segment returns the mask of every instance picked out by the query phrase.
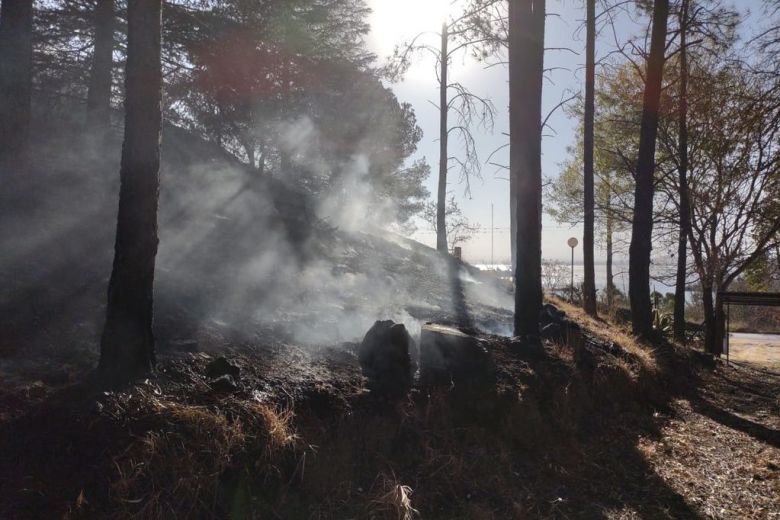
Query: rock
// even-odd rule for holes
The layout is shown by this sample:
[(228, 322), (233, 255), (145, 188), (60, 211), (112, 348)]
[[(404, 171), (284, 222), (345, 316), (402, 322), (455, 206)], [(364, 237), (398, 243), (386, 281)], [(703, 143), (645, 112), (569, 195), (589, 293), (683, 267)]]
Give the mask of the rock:
[(544, 326), (551, 323), (555, 323), (560, 324), (566, 317), (566, 313), (560, 310), (552, 304), (544, 304), (541, 310), (539, 319), (540, 325)]
[(541, 338), (560, 345), (565, 345), (573, 349), (580, 348), (584, 342), (584, 338), (581, 327), (575, 321), (566, 318), (565, 314), (555, 320), (542, 325), (540, 331)]
[(570, 348), (574, 350), (582, 348), (585, 342), (582, 330), (579, 324), (569, 319), (563, 319), (562, 324), (565, 344)]
[(240, 390), (238, 385), (231, 375), (226, 374), (218, 377), (209, 383), (211, 388), (215, 391), (221, 393), (232, 393)]
[(220, 378), (221, 376), (228, 375), (235, 379), (238, 379), (240, 375), (240, 369), (237, 365), (232, 364), (224, 357), (220, 357), (207, 364), (205, 371), (206, 375), (211, 378)]
[(550, 322), (543, 326), (540, 331), (540, 334), (543, 339), (551, 341), (555, 343), (563, 343), (564, 339), (563, 328), (559, 323)]
[(518, 357), (526, 359), (538, 359), (543, 358), (546, 354), (542, 340), (545, 337), (534, 335), (527, 335), (525, 336), (515, 336), (510, 339), (509, 345), (512, 352)]
[(422, 383), (426, 385), (455, 384), (455, 386), (471, 386), (475, 384), (489, 384), (495, 380), (495, 368), (491, 355), (479, 338), (452, 327), (429, 323), (422, 326), (420, 352), (420, 378)]
[(397, 396), (406, 394), (412, 385), (414, 374), (417, 369), (417, 349), (416, 345), (403, 324), (396, 323), (391, 320), (376, 321), (366, 334), (358, 349), (358, 357), (363, 374), (368, 378), (368, 387), (377, 393)]

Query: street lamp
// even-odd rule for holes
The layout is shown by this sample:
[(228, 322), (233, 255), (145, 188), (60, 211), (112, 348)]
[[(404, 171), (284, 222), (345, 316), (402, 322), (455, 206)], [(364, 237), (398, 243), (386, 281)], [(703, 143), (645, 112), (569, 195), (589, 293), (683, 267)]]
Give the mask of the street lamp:
[(570, 297), (570, 303), (574, 304), (573, 303), (574, 291), (574, 250), (578, 244), (578, 240), (575, 236), (568, 239), (567, 243), (571, 250), (571, 274)]

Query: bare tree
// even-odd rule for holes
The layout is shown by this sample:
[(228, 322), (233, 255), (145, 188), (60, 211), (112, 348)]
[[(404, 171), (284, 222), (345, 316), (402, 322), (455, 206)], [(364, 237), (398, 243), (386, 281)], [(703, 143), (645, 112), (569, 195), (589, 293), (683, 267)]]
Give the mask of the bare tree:
[(2, 0), (0, 7), (0, 161), (19, 159), (24, 153), (28, 145), (31, 111), (32, 42), (33, 0)]
[[(447, 202), (445, 217), (446, 226), (445, 231), (447, 240), (451, 253), (455, 247), (468, 241), (480, 230), (479, 224), (472, 224), (463, 214), (454, 197), (451, 195)], [(422, 217), (430, 226), (434, 233), (438, 234), (439, 219), (438, 218), (438, 204), (435, 202), (429, 202), (425, 204), (422, 213)]]
[(695, 266), (701, 281), (705, 323), (705, 349), (716, 356), (721, 353), (722, 324), (724, 320), (723, 305), (718, 295), (725, 290), (755, 261), (776, 248), (780, 242), (780, 154), (776, 146), (780, 135), (780, 104), (777, 99), (776, 80), (770, 80), (759, 74), (752, 74), (742, 64), (730, 64), (701, 74), (709, 88), (696, 93), (695, 110), (691, 110), (689, 124), (694, 125), (700, 138), (697, 148), (696, 159), (689, 172), (689, 189), (691, 204), (691, 222), (689, 239)]
[(97, 0), (94, 12), (94, 47), (88, 87), (87, 106), (87, 123), (91, 130), (109, 124), (114, 41), (114, 0)]
[[(481, 175), (481, 166), (471, 129), (475, 124), (492, 131), (496, 110), (491, 100), (474, 93), (461, 83), (451, 81), (449, 68), (453, 57), (459, 52), (481, 43), (483, 39), (466, 37), (473, 31), (469, 25), (474, 22), (473, 13), (469, 12), (454, 19), (443, 22), (439, 34), (439, 46), (434, 46), (423, 41), (430, 33), (421, 33), (410, 42), (398, 48), (388, 70), (390, 77), (396, 78), (402, 75), (410, 65), (412, 56), (422, 52), (426, 52), (435, 56), (437, 80), (439, 87), (439, 102), (437, 106), (440, 115), (439, 136), (439, 169), (437, 193), (437, 250), (446, 253), (448, 249), (446, 230), (447, 185), (449, 170), (454, 163), (460, 170), (460, 181), (466, 183), (466, 193), (470, 193), (470, 179)], [(452, 134), (456, 134), (460, 139), (463, 152), (462, 156), (449, 156), (449, 141)], [(451, 126), (449, 118), (451, 112), (456, 114), (456, 122)]]
[(650, 53), (648, 60), (646, 82), (644, 91), (638, 159), (636, 164), (635, 179), (636, 180), (631, 242), (629, 252), (629, 295), (631, 307), (633, 332), (645, 338), (651, 338), (653, 329), (652, 314), (650, 298), (650, 268), (652, 245), (654, 186), (656, 138), (658, 129), (659, 109), (665, 54), (669, 0), (654, 0)]
[(101, 341), (100, 371), (107, 381), (127, 380), (152, 371), (155, 361), (153, 330), (153, 289), (155, 262), (158, 244), (157, 221), (159, 182), (161, 119), (161, 91), (162, 83), (160, 59), (161, 29), (161, 0), (128, 0), (128, 32), (125, 89), (125, 134), (121, 160), (119, 206), (113, 267), (108, 290), (107, 315)]
[(515, 310), (514, 324), (515, 334), (519, 336), (537, 336), (539, 331), (539, 314), (542, 303), (541, 268), (541, 196), (542, 188), (541, 165), (542, 115), (542, 94), (544, 67), (545, 0), (509, 0), (509, 62), (510, 114), (510, 191), (516, 200), (512, 209), (515, 214), (516, 229)]
[(447, 252), (446, 215), (446, 203), (448, 160), (448, 137), (449, 133), (448, 122), (448, 73), (449, 55), (448, 46), (449, 42), (448, 25), (445, 21), (441, 29), (441, 42), (440, 53), (438, 58), (440, 66), (439, 81), (440, 98), (439, 103), (440, 125), (439, 132), (440, 147), (439, 164), (439, 173), (437, 193), (437, 216), (436, 221), (437, 251), (442, 252)]
[(688, 90), (691, 62), (696, 62), (698, 54), (704, 57), (721, 56), (733, 44), (737, 17), (736, 12), (722, 6), (720, 0), (677, 0), (675, 7), (678, 27), (670, 33), (677, 33), (679, 42), (677, 49), (670, 52), (667, 58), (673, 61), (676, 55), (678, 92), (676, 125), (668, 125), (668, 130), (662, 129), (661, 144), (669, 149), (668, 155), (675, 163), (677, 174), (676, 183), (670, 179), (661, 179), (661, 190), (665, 189), (670, 195), (676, 192), (677, 256), (674, 308), (673, 335), (678, 341), (685, 342), (685, 318), (686, 294), (689, 270), (688, 240), (690, 223), (690, 203), (688, 184), (689, 159), (691, 155), (688, 126), (689, 96)]

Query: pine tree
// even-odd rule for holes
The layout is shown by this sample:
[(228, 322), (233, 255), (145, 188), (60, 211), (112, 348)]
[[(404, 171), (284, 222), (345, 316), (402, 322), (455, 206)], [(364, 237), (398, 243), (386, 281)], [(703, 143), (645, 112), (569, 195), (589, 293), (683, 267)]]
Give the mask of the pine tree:
[(107, 317), (101, 341), (100, 372), (109, 381), (121, 381), (140, 376), (152, 370), (155, 360), (153, 330), (153, 283), (158, 240), (157, 212), (158, 206), (161, 121), (161, 91), (162, 81), (160, 63), (161, 19), (161, 0), (128, 0), (128, 34), (125, 88), (125, 133), (121, 159), (119, 207), (114, 261), (108, 292)]
[(96, 126), (103, 127), (109, 123), (114, 42), (114, 0), (98, 0), (94, 13), (94, 48), (89, 80), (87, 103), (88, 116), (87, 121), (89, 127), (94, 130)]
[(629, 252), (629, 295), (631, 307), (633, 332), (645, 338), (652, 337), (653, 328), (650, 295), (650, 269), (652, 245), (654, 186), (656, 140), (658, 128), (659, 110), (665, 53), (669, 0), (655, 0), (654, 4), (650, 54), (648, 58), (647, 79), (644, 92), (638, 156), (635, 175), (636, 179), (631, 241)]
[(0, 162), (13, 161), (20, 158), (25, 153), (28, 143), (31, 112), (32, 44), (33, 0), (2, 0), (0, 7)]
[(509, 0), (509, 70), (510, 100), (510, 181), (513, 185), (509, 191), (516, 199), (511, 205), (516, 214), (515, 314), (514, 323), (515, 334), (519, 336), (536, 336), (539, 331), (539, 315), (542, 303), (541, 264), (541, 132), (545, 13), (545, 0)]
[(597, 311), (595, 280), (594, 251), (594, 215), (595, 211), (594, 192), (594, 130), (595, 108), (595, 38), (596, 34), (595, 13), (595, 0), (586, 0), (586, 71), (584, 121), (584, 220), (583, 247), (584, 273), (583, 302), (585, 311), (590, 315), (596, 317)]

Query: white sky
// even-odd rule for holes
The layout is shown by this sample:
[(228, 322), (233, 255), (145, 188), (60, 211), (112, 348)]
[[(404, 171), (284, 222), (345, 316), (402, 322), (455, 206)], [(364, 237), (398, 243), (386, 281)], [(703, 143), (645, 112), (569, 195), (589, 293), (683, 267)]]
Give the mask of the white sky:
[[(494, 207), (494, 258), (497, 263), (507, 260), (510, 256), (508, 183), (506, 171), (488, 165), (483, 167), (483, 181), (473, 180), (471, 200), (464, 196), (465, 185), (459, 184), (455, 168), (451, 169), (448, 187), (469, 220), (480, 224), (483, 231), (462, 247), (465, 259), (476, 264), (491, 259), (491, 203)], [(562, 51), (548, 51), (545, 55), (545, 68), (560, 68), (551, 73), (544, 86), (544, 113), (559, 103), (564, 96), (580, 90), (584, 76), (584, 32), (580, 31), (584, 14), (583, 2), (579, 0), (547, 0), (546, 48), (571, 48), (580, 55)], [(372, 31), (368, 41), (381, 60), (392, 53), (395, 44), (404, 42), (425, 31), (436, 32), (441, 24), (441, 5), (444, 0), (368, 0), (374, 12), (371, 17)], [(436, 193), (438, 158), (438, 112), (431, 102), (438, 99), (433, 57), (420, 56), (401, 83), (392, 86), (400, 101), (412, 103), (424, 135), (418, 146), (417, 157), (426, 157), (433, 173), (426, 183), (432, 194)], [(507, 69), (501, 65), (488, 68), (465, 55), (455, 58), (450, 68), (452, 81), (460, 81), (477, 94), (491, 98), (498, 112), (493, 133), (475, 130), (481, 160), (485, 161), (491, 152), (507, 142), (508, 138), (501, 134), (508, 131), (508, 96)], [(563, 110), (558, 110), (549, 122), (556, 134), (547, 131), (543, 143), (543, 176), (556, 177), (567, 154), (566, 147), (573, 143), (577, 121), (569, 120)], [(545, 258), (568, 260), (571, 254), (565, 241), (571, 236), (581, 237), (581, 229), (559, 225), (545, 214), (543, 221), (543, 254)], [(597, 58), (608, 51), (612, 43), (612, 35), (605, 32), (597, 41)], [(740, 9), (760, 13), (762, 0), (740, 0), (734, 3)], [(423, 223), (414, 238), (431, 245), (435, 245), (435, 236)], [(492, 162), (508, 165), (508, 148), (493, 156)], [(626, 34), (638, 31), (637, 27), (626, 20), (619, 24), (619, 30)], [(759, 17), (754, 15), (745, 22), (745, 30), (752, 33), (751, 20)], [(457, 152), (457, 143), (450, 143), (451, 156)], [(581, 247), (575, 251), (575, 259), (580, 260)], [(436, 35), (431, 35), (429, 41), (436, 43)], [(597, 250), (597, 260), (602, 254)]]

